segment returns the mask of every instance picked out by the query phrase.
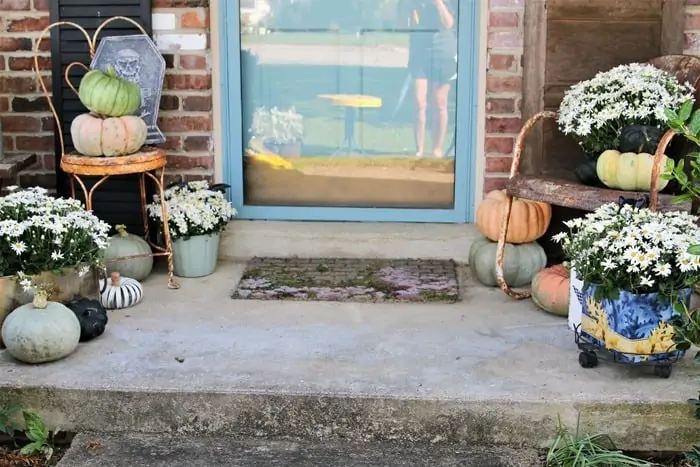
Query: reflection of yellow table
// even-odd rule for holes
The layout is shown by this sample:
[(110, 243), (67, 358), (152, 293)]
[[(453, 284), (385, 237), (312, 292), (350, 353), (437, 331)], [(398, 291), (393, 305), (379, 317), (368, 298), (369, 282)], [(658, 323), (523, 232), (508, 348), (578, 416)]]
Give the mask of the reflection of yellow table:
[(317, 96), (319, 99), (328, 100), (332, 105), (345, 108), (345, 130), (344, 139), (340, 146), (334, 155), (341, 153), (350, 154), (354, 152), (364, 153), (363, 149), (357, 146), (355, 135), (355, 125), (357, 112), (367, 108), (382, 108), (382, 99), (378, 97), (366, 95), (348, 94), (322, 94)]

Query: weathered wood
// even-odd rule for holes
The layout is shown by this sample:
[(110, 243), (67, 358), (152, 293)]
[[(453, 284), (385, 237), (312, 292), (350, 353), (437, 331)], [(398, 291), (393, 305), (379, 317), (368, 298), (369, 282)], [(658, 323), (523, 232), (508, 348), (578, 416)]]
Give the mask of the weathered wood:
[(145, 146), (138, 152), (132, 155), (112, 157), (91, 157), (78, 154), (67, 154), (62, 157), (61, 162), (61, 169), (69, 174), (83, 176), (110, 176), (117, 175), (138, 174), (164, 168), (167, 162), (165, 151), (160, 148), (149, 146)]
[[(523, 62), (523, 118), (527, 119), (543, 110), (557, 111), (566, 90), (572, 85), (618, 65), (633, 62), (644, 62), (662, 55), (683, 53), (683, 37), (684, 6), (682, 1), (654, 0), (528, 0), (525, 4), (525, 44)], [(557, 175), (574, 180), (573, 169), (584, 160), (582, 151), (571, 138), (559, 132), (555, 121), (542, 121), (529, 136), (521, 171), (527, 174)]]
[[(507, 182), (507, 191), (517, 198), (520, 198), (544, 202), (563, 207), (592, 211), (607, 203), (617, 202), (620, 196), (635, 199), (648, 194), (643, 192), (632, 192), (592, 187), (561, 179), (537, 176), (517, 175)], [(663, 212), (668, 211), (688, 211), (691, 203), (672, 203), (673, 195), (659, 194), (658, 210)]]

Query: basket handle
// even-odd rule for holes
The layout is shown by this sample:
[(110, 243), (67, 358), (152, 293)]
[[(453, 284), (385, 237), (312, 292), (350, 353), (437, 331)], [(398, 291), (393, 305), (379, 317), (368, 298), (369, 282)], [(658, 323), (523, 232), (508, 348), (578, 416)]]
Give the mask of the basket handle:
[(84, 64), (80, 62), (71, 62), (66, 68), (64, 76), (66, 82), (70, 89), (74, 92), (76, 96), (79, 96), (79, 92), (77, 88), (71, 83), (69, 73), (73, 66), (78, 66), (82, 67), (86, 71), (90, 71), (89, 67)]

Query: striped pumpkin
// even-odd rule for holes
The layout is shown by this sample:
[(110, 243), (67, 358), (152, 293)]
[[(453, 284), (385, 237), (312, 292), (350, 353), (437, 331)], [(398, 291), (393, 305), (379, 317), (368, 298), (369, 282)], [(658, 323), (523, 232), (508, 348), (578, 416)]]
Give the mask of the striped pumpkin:
[(143, 299), (143, 289), (141, 284), (133, 278), (123, 277), (117, 272), (112, 272), (110, 279), (104, 279), (100, 281), (100, 303), (104, 308), (113, 310), (127, 308), (137, 304)]

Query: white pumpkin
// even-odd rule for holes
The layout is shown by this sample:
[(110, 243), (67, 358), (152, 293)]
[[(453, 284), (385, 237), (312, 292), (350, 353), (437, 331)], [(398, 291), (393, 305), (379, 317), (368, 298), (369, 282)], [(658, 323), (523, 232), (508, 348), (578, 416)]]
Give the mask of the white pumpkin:
[(121, 309), (130, 307), (139, 303), (143, 297), (143, 289), (141, 284), (133, 278), (123, 277), (117, 272), (112, 272), (110, 279), (104, 279), (100, 281), (100, 302), (103, 307), (107, 309)]
[[(115, 228), (117, 233), (110, 238), (110, 243), (104, 254), (105, 260), (140, 255), (150, 255), (152, 251), (151, 247), (145, 239), (139, 236), (128, 233), (125, 225), (117, 225)], [(133, 278), (138, 281), (144, 280), (151, 274), (154, 264), (154, 260), (153, 256), (144, 256), (139, 258), (135, 258), (125, 259), (117, 261), (107, 262), (106, 266), (108, 274), (115, 272), (119, 272), (121, 276)]]
[(23, 362), (34, 364), (55, 361), (66, 357), (75, 351), (79, 343), (81, 331), (80, 323), (74, 312), (62, 304), (48, 301), (46, 293), (42, 291), (36, 291), (34, 297), (33, 302), (16, 308), (5, 320), (1, 330), (3, 341), (9, 353), (16, 359)]

